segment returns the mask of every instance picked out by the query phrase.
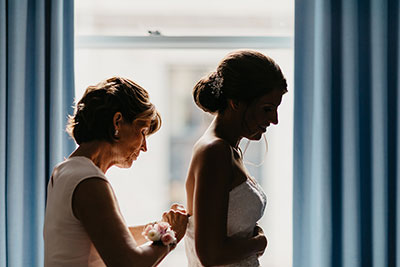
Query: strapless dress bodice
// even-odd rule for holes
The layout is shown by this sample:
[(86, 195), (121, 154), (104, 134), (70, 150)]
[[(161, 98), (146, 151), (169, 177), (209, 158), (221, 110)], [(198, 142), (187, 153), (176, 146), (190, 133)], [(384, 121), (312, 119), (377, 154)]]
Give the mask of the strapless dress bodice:
[[(263, 216), (267, 201), (266, 196), (260, 185), (249, 179), (231, 190), (229, 194), (228, 214), (227, 223), (227, 235), (230, 237), (251, 237), (257, 222)], [(185, 238), (185, 246), (189, 267), (199, 267), (203, 266), (198, 259), (195, 248), (194, 235), (194, 216), (190, 216)], [(257, 255), (253, 255), (236, 263), (222, 266), (229, 267), (255, 267), (260, 266)]]

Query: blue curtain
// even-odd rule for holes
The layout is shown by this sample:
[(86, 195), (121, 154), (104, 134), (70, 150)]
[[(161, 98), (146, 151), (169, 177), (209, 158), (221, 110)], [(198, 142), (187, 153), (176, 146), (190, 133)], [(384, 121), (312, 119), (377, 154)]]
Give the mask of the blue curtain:
[(0, 0), (0, 263), (0, 267), (43, 266), (43, 228), (47, 180), (53, 167), (73, 150), (74, 144), (65, 131), (67, 115), (72, 113), (71, 107), (74, 94), (73, 50), (73, 1), (65, 0)]
[(294, 242), (293, 267), (370, 267), (400, 266), (400, 138), (400, 108), (400, 68), (399, 17), (400, 9), (398, 0), (295, 0), (295, 70), (294, 181), (293, 226)]

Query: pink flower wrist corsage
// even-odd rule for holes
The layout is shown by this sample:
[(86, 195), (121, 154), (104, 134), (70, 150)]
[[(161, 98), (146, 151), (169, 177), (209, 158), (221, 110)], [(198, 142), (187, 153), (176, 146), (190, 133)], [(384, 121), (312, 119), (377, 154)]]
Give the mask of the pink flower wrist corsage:
[(167, 222), (159, 221), (161, 222), (157, 222), (147, 225), (142, 233), (142, 234), (147, 240), (152, 241), (154, 245), (161, 245), (174, 247), (176, 245), (177, 241), (176, 236), (175, 238), (175, 233), (171, 228), (170, 224)]

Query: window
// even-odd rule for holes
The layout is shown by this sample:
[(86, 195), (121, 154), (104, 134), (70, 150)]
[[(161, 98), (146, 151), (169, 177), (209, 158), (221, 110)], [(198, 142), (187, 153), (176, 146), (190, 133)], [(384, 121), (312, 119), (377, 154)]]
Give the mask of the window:
[[(107, 174), (115, 190), (123, 215), (129, 225), (143, 224), (158, 219), (173, 201), (185, 204), (184, 183), (193, 145), (203, 132), (212, 118), (196, 107), (192, 99), (192, 88), (199, 78), (216, 68), (218, 63), (228, 52), (241, 48), (251, 48), (273, 57), (281, 67), (288, 81), (289, 93), (285, 95), (279, 111), (279, 124), (270, 128), (267, 133), (268, 145), (267, 154), (263, 141), (251, 142), (244, 156), (246, 160), (254, 164), (247, 165), (250, 172), (263, 185), (268, 197), (268, 205), (261, 223), (270, 244), (261, 259), (262, 266), (288, 267), (292, 265), (292, 160), (293, 88), (293, 24), (294, 0), (267, 1), (263, 0), (235, 1), (216, 1), (206, 0), (197, 2), (180, 0), (164, 1), (150, 0), (146, 1), (120, 0), (113, 1), (97, 0), (75, 1), (76, 15), (76, 49), (75, 54), (76, 98), (80, 99), (86, 87), (114, 75), (127, 76), (148, 90), (152, 101), (157, 107), (163, 117), (163, 124), (160, 131), (148, 139), (148, 151), (142, 154), (129, 170), (111, 168)], [(187, 266), (183, 241), (163, 262), (159, 266)], [(262, 167), (252, 166), (264, 160)], [(243, 149), (248, 144), (245, 139), (241, 145)]]

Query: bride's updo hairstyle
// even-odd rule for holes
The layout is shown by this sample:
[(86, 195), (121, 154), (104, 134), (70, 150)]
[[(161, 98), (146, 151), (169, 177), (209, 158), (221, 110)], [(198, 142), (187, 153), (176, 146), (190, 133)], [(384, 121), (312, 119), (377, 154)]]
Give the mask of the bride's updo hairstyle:
[(276, 64), (274, 60), (256, 51), (248, 50), (240, 50), (228, 54), (218, 65), (217, 70), (204, 77), (198, 81), (193, 90), (193, 95), (195, 103), (203, 110), (210, 113), (216, 113), (223, 112), (227, 105), (229, 99), (250, 103), (257, 98), (262, 96), (271, 91), (276, 89), (281, 90), (283, 94), (287, 92), (287, 85), (286, 80), (281, 71), (280, 67)]
[(148, 94), (146, 90), (134, 82), (128, 79), (120, 77), (112, 77), (94, 86), (89, 86), (86, 90), (83, 96), (76, 105), (74, 115), (70, 116), (66, 131), (73, 137), (77, 144), (88, 142), (94, 140), (104, 140), (112, 143), (116, 140), (113, 119), (116, 112), (121, 112), (125, 122), (130, 123), (137, 119), (151, 120), (149, 135), (155, 132), (161, 127), (161, 118), (154, 105), (150, 102)]

